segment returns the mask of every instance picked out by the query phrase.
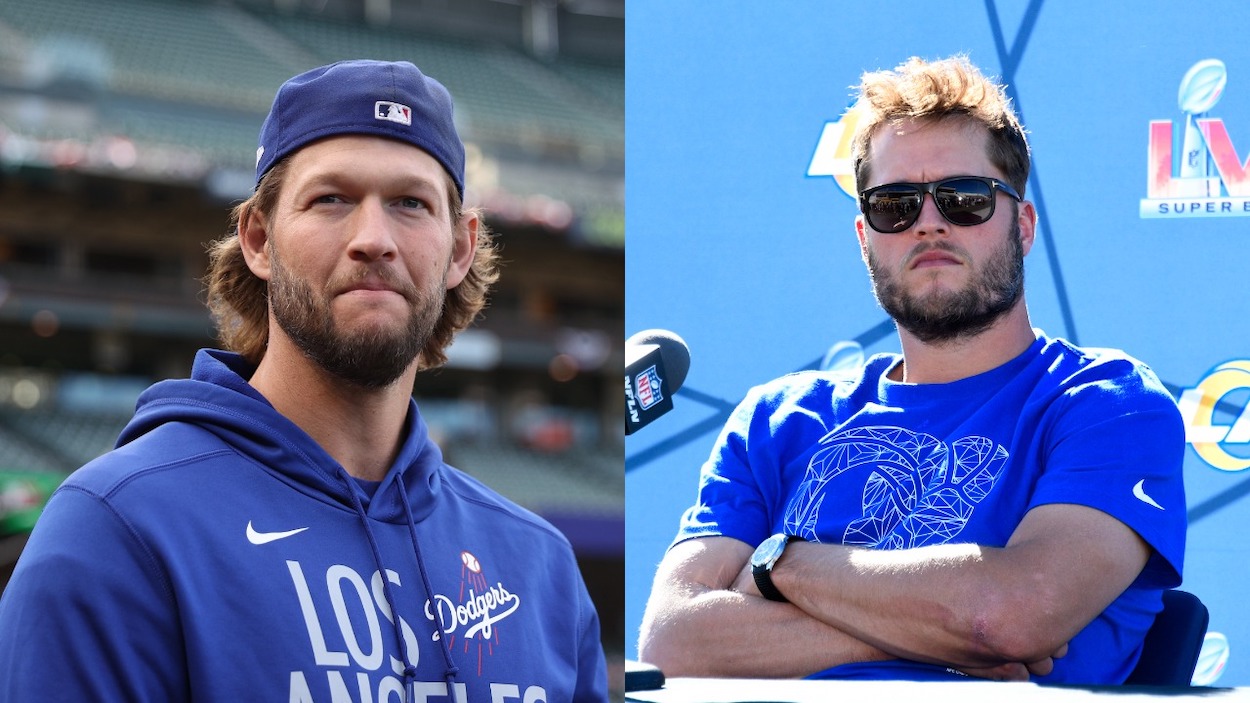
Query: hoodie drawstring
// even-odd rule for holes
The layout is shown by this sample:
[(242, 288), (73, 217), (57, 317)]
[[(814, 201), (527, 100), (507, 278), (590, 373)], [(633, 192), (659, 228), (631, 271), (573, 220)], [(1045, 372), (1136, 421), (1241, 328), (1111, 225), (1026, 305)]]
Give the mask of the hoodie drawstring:
[[(418, 670), (412, 662), (407, 641), (403, 634), (395, 597), (381, 557), (381, 552), (353, 480), (343, 468), (339, 467), (340, 477), (346, 485), (367, 537), (375, 562), (380, 574), (384, 596), (392, 616), (392, 621), (403, 659), (404, 692), (407, 700), (415, 700), (414, 684)], [(420, 552), (411, 511), (406, 499), (407, 494), (401, 479), (399, 483), (400, 501), (403, 507), (424, 588), (430, 602), (434, 601), (434, 594)], [(447, 696), (453, 696), (453, 685), (458, 669), (454, 664), (447, 638), (439, 617), (435, 614), (434, 621), (442, 647), (446, 668)]]
[[(415, 556), (424, 587), (432, 604), (434, 595), (425, 565), (421, 555), (419, 543), (415, 527), (415, 523), (407, 497), (406, 487), (403, 481), (402, 474), (396, 474), (399, 491), (399, 501), (402, 505), (408, 527)], [(435, 610), (434, 617), (434, 624), (438, 631), (446, 666), (445, 676), (448, 689), (448, 696), (452, 696), (452, 685), (459, 671), (453, 660), (447, 633), (443, 630), (441, 619)]]

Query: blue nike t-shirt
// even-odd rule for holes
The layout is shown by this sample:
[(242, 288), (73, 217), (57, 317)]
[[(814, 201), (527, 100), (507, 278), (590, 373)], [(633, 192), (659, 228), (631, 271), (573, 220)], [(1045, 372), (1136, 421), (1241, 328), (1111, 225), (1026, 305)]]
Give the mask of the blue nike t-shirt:
[[(1144, 570), (1126, 591), (1070, 642), (1068, 655), (1056, 661), (1053, 673), (1035, 681), (1119, 684), (1133, 670), (1145, 634), (1161, 606), (1161, 590), (1180, 585), (1187, 517), (1182, 478), (1184, 430), (1176, 404), (1150, 368), (1116, 350), (1079, 348), (1038, 333), (1037, 341), (1021, 356), (988, 372), (947, 384), (906, 384), (886, 378), (901, 357), (889, 353), (872, 357), (857, 376), (818, 371), (791, 374), (752, 390), (727, 422), (702, 473), (697, 503), (684, 513), (676, 541), (705, 536), (728, 536), (754, 546), (778, 531), (811, 541), (883, 549), (902, 549), (945, 543), (970, 543), (1002, 548), (1028, 510), (1044, 504), (1081, 504), (1112, 515), (1136, 531), (1155, 550)], [(928, 664), (897, 661), (845, 665), (814, 674), (818, 678), (942, 678), (960, 675)]]

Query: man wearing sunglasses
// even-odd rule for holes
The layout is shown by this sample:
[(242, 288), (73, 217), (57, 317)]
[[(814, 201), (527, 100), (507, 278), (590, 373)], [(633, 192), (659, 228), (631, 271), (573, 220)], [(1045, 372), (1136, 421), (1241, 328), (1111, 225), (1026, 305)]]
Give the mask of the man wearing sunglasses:
[(967, 676), (1089, 684), (1123, 682), (1132, 669), (1165, 589), (1179, 585), (1186, 525), (1182, 480), (1183, 426), (1175, 404), (1152, 370), (1117, 350), (1081, 349), (1031, 327), (1023, 290), (1023, 259), (1035, 244), (1035, 208), (1024, 196), (1031, 158), (1025, 134), (1003, 90), (963, 57), (927, 63), (914, 58), (894, 70), (864, 75), (854, 153), (861, 214), (854, 223), (876, 297), (897, 324), (902, 354), (876, 354), (857, 373), (807, 372), (787, 376), (752, 390), (730, 419), (703, 470), (697, 503), (684, 514), (677, 538), (660, 565), (640, 637), (640, 658), (675, 676), (949, 679)]

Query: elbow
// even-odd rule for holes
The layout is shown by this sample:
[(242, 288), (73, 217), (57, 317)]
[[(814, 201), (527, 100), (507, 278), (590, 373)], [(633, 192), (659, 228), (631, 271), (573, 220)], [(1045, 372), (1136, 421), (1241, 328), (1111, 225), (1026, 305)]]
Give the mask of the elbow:
[(704, 656), (698, 643), (681, 635), (688, 629), (675, 622), (658, 622), (654, 619), (645, 619), (640, 633), (638, 648), (639, 660), (657, 667), (668, 676), (683, 676), (696, 677), (713, 675), (708, 666), (709, 658)]
[(639, 639), (638, 649), (640, 661), (656, 666), (668, 676), (697, 676), (698, 672), (692, 670), (687, 656), (688, 648), (677, 642), (661, 628), (648, 627), (645, 623)]
[(682, 663), (673, 648), (665, 647), (663, 643), (653, 640), (639, 640), (639, 661), (656, 666), (668, 676), (681, 675)]
[(1061, 611), (1053, 605), (1054, 601), (1043, 589), (1031, 589), (1028, 593), (1002, 591), (982, 600), (983, 606), (975, 609), (969, 621), (968, 635), (974, 655), (991, 661), (1012, 662), (1035, 662), (1050, 657), (1065, 644), (1071, 635), (1065, 632), (1061, 620)]

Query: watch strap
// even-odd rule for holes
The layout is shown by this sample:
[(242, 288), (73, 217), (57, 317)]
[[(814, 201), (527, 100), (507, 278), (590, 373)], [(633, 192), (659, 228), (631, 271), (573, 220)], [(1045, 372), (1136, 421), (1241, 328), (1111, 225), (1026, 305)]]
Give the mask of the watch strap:
[[(779, 554), (778, 557), (767, 564), (753, 566), (752, 573), (754, 581), (762, 596), (770, 601), (788, 603), (789, 601), (776, 587), (771, 578), (772, 568), (780, 558)], [(795, 539), (794, 535), (787, 538), (787, 544)]]
[(753, 575), (755, 583), (762, 596), (770, 601), (781, 602), (785, 603), (789, 602), (787, 598), (777, 590), (771, 579), (771, 570), (764, 566), (753, 568)]

